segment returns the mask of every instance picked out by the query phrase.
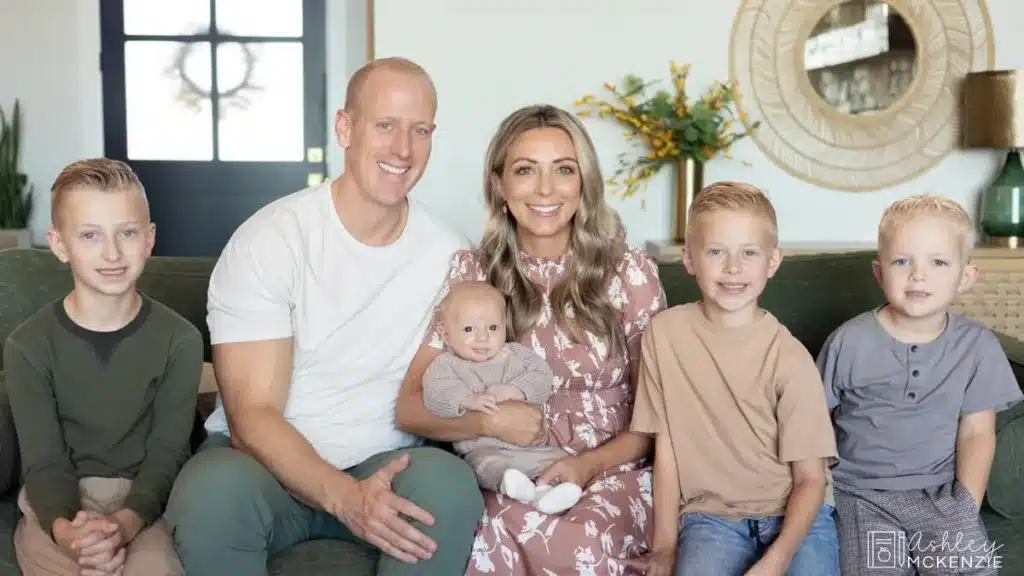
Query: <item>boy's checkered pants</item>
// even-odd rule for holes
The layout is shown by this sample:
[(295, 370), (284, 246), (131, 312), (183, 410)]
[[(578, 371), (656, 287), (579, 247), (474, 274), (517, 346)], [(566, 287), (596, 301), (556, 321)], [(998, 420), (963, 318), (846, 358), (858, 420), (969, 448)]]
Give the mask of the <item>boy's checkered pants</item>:
[(836, 486), (835, 493), (840, 549), (841, 572), (844, 576), (897, 575), (936, 575), (961, 574), (993, 576), (997, 573), (1000, 544), (989, 541), (972, 495), (960, 483), (954, 482), (926, 489), (910, 490), (870, 490)]

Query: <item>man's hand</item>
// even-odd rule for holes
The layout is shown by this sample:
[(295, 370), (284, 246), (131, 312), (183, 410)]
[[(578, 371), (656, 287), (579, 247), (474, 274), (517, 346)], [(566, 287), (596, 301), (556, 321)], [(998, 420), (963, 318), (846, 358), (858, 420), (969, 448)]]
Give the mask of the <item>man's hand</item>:
[(493, 395), (486, 393), (478, 393), (467, 397), (461, 404), (462, 410), (471, 410), (481, 412), (488, 414), (493, 414), (498, 408), (498, 401)]
[(543, 444), (547, 437), (547, 432), (544, 425), (542, 409), (538, 406), (516, 401), (508, 401), (501, 404), (496, 412), (485, 417), (484, 422), (484, 436), (496, 437), (518, 446), (537, 446)]
[(350, 486), (341, 497), (342, 503), (338, 511), (329, 510), (357, 536), (389, 555), (401, 561), (412, 564), (430, 558), (436, 550), (437, 544), (406, 521), (402, 516), (414, 519), (431, 526), (435, 523), (429, 512), (398, 496), (392, 491), (391, 484), (395, 476), (408, 466), (410, 459), (408, 453), (394, 459), (371, 476)]
[(71, 522), (59, 517), (53, 524), (54, 540), (63, 552), (82, 567), (81, 576), (112, 576), (120, 574), (126, 557), (118, 525), (99, 513), (81, 510)]
[(599, 472), (582, 454), (577, 456), (568, 456), (557, 461), (537, 477), (534, 484), (552, 486), (561, 483), (572, 483), (584, 489)]
[(485, 393), (493, 397), (499, 403), (511, 400), (526, 401), (526, 396), (524, 392), (516, 386), (508, 384), (498, 384), (489, 386), (485, 389)]

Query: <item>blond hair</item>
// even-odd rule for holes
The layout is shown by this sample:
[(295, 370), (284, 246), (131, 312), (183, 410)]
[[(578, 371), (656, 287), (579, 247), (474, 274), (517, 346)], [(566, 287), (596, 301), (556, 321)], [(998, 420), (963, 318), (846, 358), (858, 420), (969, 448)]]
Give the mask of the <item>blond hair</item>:
[(572, 222), (565, 275), (552, 287), (550, 299), (553, 320), (575, 344), (587, 342), (587, 332), (609, 340), (609, 358), (619, 353), (623, 334), (621, 314), (608, 297), (608, 288), (625, 251), (625, 232), (618, 214), (606, 203), (603, 179), (594, 145), (582, 124), (570, 113), (551, 105), (533, 105), (519, 109), (503, 120), (488, 146), (484, 168), (485, 203), (488, 217), (479, 252), (483, 269), (490, 284), (498, 288), (506, 297), (509, 305), (513, 338), (518, 340), (540, 318), (543, 288), (531, 281), (521, 263), (514, 217), (504, 209), (505, 201), (494, 183), (504, 172), (509, 148), (519, 136), (530, 130), (546, 127), (561, 129), (570, 137), (576, 152), (582, 187), (580, 202)]
[(76, 189), (87, 189), (108, 192), (137, 192), (145, 199), (145, 189), (137, 175), (129, 165), (121, 161), (107, 158), (93, 158), (77, 161), (67, 166), (59, 173), (51, 187), (51, 219), (54, 226), (58, 226), (64, 200), (69, 192)]
[(950, 198), (936, 195), (922, 194), (895, 201), (886, 208), (881, 217), (878, 229), (878, 242), (879, 248), (885, 246), (893, 231), (902, 225), (919, 218), (931, 217), (943, 220), (950, 224), (961, 243), (962, 254), (968, 257), (974, 244), (974, 230), (969, 216), (961, 204)]
[(692, 224), (702, 214), (724, 211), (743, 211), (751, 213), (763, 219), (774, 244), (778, 244), (778, 228), (776, 212), (771, 202), (761, 190), (752, 184), (732, 181), (719, 181), (706, 186), (696, 194), (688, 212), (688, 220), (691, 224), (688, 231), (693, 229)]

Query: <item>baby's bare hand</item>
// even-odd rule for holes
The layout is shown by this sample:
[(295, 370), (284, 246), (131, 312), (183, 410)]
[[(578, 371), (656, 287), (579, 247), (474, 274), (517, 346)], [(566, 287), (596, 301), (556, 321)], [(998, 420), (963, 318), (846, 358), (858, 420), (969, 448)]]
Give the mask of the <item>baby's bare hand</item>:
[(462, 407), (466, 410), (473, 410), (489, 414), (493, 414), (497, 409), (498, 402), (493, 395), (486, 393), (479, 393), (471, 396), (462, 402)]
[(525, 393), (517, 387), (509, 384), (499, 384), (487, 387), (484, 393), (491, 395), (499, 403), (510, 400), (526, 401)]

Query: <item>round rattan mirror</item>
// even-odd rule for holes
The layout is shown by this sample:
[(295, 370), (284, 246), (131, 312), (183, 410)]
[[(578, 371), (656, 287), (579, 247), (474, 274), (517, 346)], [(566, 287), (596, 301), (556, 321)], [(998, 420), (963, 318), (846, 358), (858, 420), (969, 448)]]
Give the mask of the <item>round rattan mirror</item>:
[(904, 182), (931, 168), (957, 145), (958, 83), (969, 71), (989, 69), (994, 61), (991, 24), (984, 0), (742, 0), (734, 24), (730, 49), (731, 77), (737, 80), (744, 97), (737, 105), (748, 123), (763, 122), (752, 138), (763, 153), (793, 176), (824, 187), (850, 191), (878, 190)]

